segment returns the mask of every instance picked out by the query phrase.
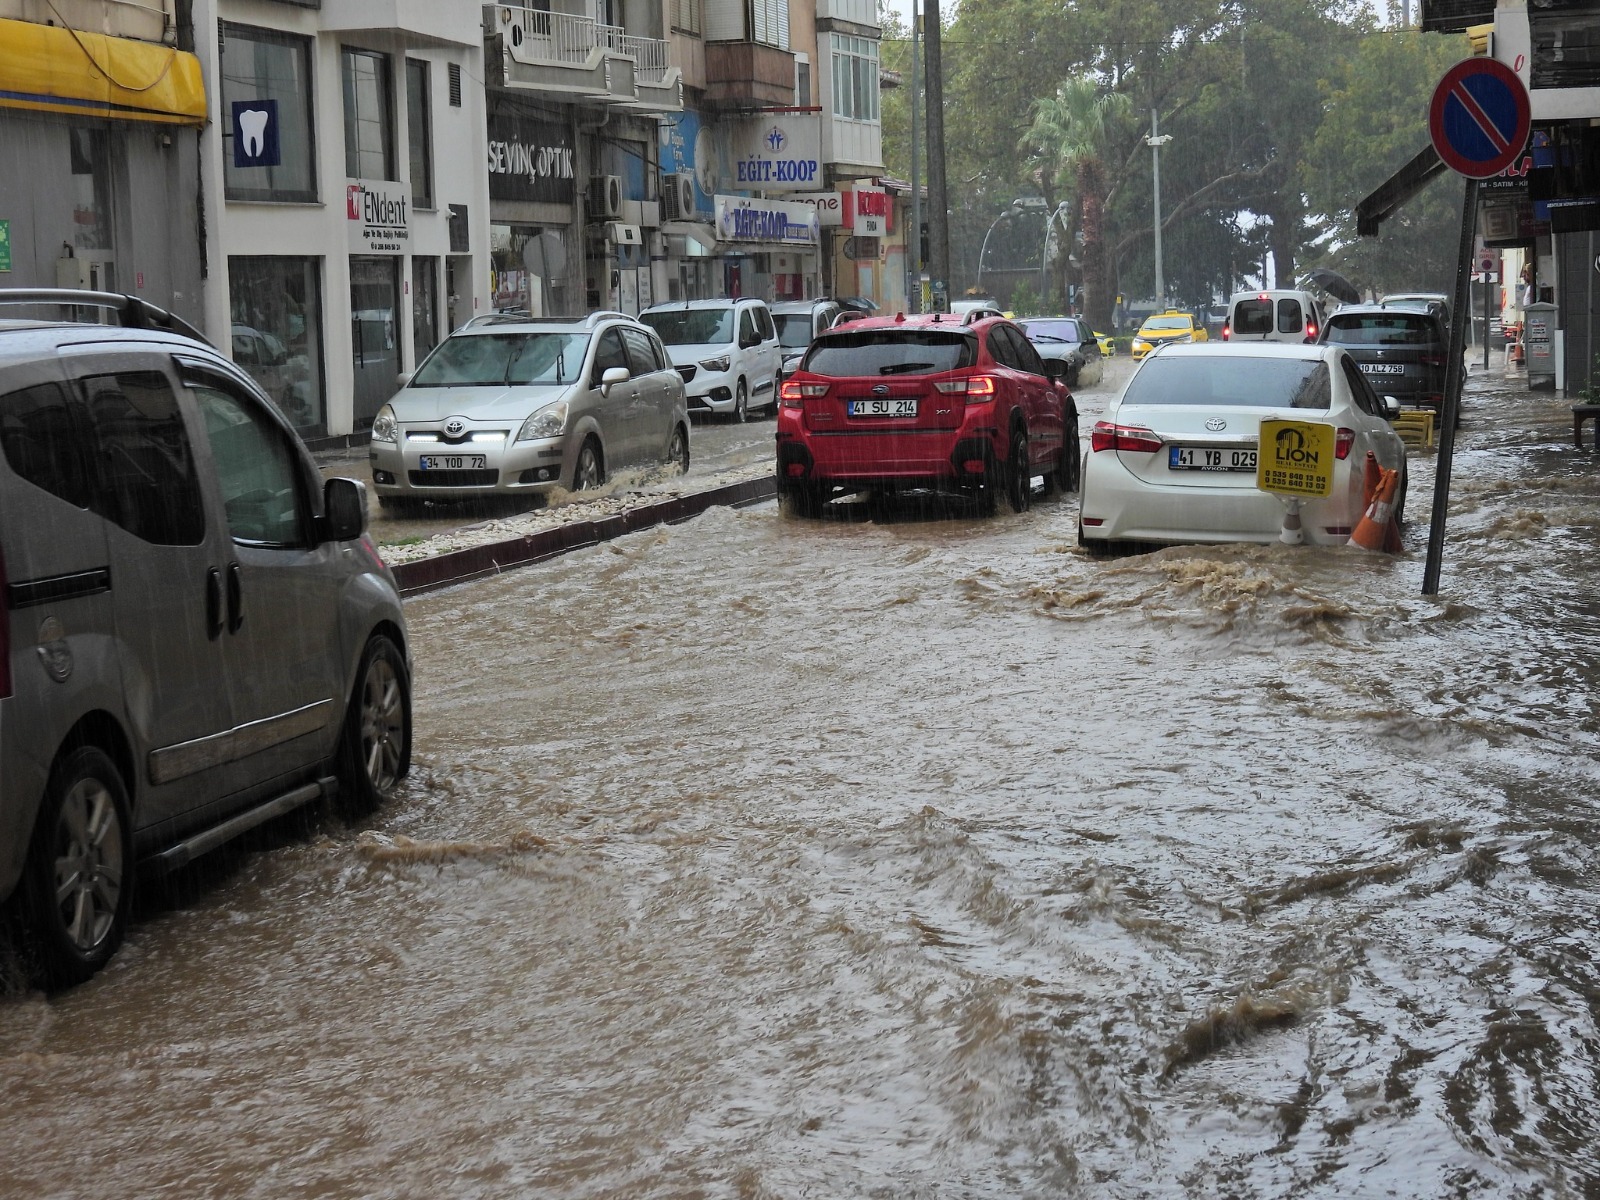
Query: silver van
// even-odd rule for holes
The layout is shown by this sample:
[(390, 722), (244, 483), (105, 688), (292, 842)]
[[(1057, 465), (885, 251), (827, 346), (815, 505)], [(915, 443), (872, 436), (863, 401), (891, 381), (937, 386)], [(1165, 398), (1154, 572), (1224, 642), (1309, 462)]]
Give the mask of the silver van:
[(1311, 292), (1300, 289), (1267, 289), (1236, 293), (1231, 297), (1221, 333), (1222, 340), (1238, 342), (1248, 341), (1311, 344), (1317, 341), (1324, 324), (1324, 315), (1320, 304)]
[[(252, 827), (325, 796), (358, 813), (390, 796), (409, 767), (411, 711), (408, 635), (395, 583), (366, 534), (365, 491), (356, 480), (323, 480), (307, 449), (254, 382), (181, 321), (135, 298), (90, 292), (0, 291), (0, 637), (0, 903), (27, 976), (51, 989), (84, 981), (107, 962), (125, 935), (136, 877), (175, 869)], [(85, 324), (55, 313), (109, 312), (119, 325)], [(28, 305), (35, 319), (11, 319), (17, 305)]]

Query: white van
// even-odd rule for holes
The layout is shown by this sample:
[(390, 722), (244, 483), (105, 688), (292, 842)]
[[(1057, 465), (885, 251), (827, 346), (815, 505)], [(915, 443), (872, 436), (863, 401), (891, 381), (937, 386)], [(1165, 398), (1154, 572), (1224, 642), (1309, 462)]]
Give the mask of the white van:
[(1253, 341), (1309, 344), (1316, 342), (1324, 323), (1324, 316), (1319, 303), (1310, 292), (1298, 289), (1269, 289), (1233, 294), (1221, 334), (1223, 341)]

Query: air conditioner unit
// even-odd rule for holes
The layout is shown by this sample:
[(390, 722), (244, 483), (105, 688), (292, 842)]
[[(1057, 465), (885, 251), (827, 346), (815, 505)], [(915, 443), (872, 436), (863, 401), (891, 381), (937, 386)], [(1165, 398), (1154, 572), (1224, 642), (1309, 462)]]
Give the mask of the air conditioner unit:
[(689, 173), (663, 173), (660, 179), (661, 202), (663, 218), (667, 220), (688, 220), (694, 217), (696, 209), (694, 195), (693, 175)]
[(621, 177), (613, 175), (590, 177), (587, 194), (587, 213), (592, 220), (616, 220), (622, 216), (623, 201)]

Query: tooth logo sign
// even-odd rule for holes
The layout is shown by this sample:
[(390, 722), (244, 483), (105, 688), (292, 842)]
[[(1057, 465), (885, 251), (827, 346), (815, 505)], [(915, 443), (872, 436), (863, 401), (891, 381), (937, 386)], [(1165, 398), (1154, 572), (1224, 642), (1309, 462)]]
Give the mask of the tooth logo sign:
[(237, 168), (276, 166), (281, 164), (279, 137), (277, 100), (260, 99), (252, 101), (236, 101), (232, 103), (233, 165)]

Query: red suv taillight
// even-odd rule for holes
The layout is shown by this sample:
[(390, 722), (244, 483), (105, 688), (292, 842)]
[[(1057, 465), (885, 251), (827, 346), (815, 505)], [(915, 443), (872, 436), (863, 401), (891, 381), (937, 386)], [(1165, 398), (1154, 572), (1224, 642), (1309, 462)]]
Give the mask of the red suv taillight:
[(1231, 339), (1231, 320), (1228, 320), (1223, 323), (1221, 330), (1221, 340), (1227, 341)]
[(1352, 429), (1341, 427), (1336, 430), (1336, 459), (1342, 461), (1347, 459), (1352, 449), (1355, 433)]
[(1152, 453), (1160, 449), (1163, 443), (1159, 435), (1145, 427), (1121, 425), (1101, 420), (1095, 424), (1091, 432), (1091, 446), (1093, 452), (1117, 450)]
[(1319, 331), (1315, 322), (1306, 322), (1306, 335), (1305, 339), (1307, 343), (1316, 343)]
[(992, 399), (997, 392), (996, 381), (992, 376), (980, 375), (961, 380), (938, 381), (933, 385), (940, 393), (954, 395), (964, 395), (971, 400), (980, 401)]
[(3, 553), (0, 553), (0, 699), (10, 697), (12, 693), (12, 684), (10, 658), (10, 636), (11, 622), (9, 602), (7, 598), (8, 586)]
[(787, 381), (780, 388), (780, 406), (791, 408), (801, 408), (805, 398), (819, 398), (826, 395), (829, 389), (828, 384), (805, 384)]

